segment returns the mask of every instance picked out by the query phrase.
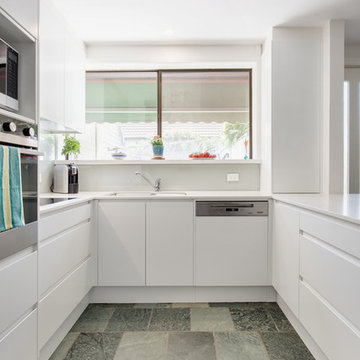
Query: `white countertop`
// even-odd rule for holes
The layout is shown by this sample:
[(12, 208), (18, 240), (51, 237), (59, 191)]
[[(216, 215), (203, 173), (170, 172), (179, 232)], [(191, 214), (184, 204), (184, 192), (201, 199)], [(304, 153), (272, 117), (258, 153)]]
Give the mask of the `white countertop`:
[[(43, 214), (70, 206), (93, 200), (177, 200), (185, 199), (195, 200), (262, 200), (273, 199), (319, 213), (355, 223), (360, 224), (360, 194), (340, 195), (304, 194), (270, 194), (257, 191), (182, 191), (160, 192), (164, 195), (158, 196), (150, 195), (151, 191), (141, 190), (139, 191), (133, 190), (122, 191), (81, 192), (77, 194), (60, 194), (52, 193), (42, 194), (40, 198), (60, 198), (67, 197), (76, 199), (69, 201), (65, 201), (48, 205), (40, 206), (40, 214)], [(115, 192), (121, 193), (121, 196), (113, 196)], [(186, 194), (170, 194), (173, 193), (182, 193)]]
[(272, 194), (272, 199), (277, 200), (306, 209), (317, 212), (322, 214), (331, 216), (358, 224), (360, 224), (360, 194), (339, 195), (333, 194), (328, 195), (322, 194)]

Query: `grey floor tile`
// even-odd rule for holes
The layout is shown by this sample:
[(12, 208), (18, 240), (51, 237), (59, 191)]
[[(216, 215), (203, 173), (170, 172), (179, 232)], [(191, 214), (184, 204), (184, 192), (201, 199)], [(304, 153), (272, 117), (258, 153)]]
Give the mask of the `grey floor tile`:
[(210, 308), (211, 307), (215, 307), (242, 308), (270, 308), (274, 307), (279, 308), (276, 302), (218, 302), (216, 303), (209, 303)]
[(109, 334), (103, 333), (81, 333), (70, 349), (65, 358), (65, 360), (113, 360), (114, 355), (119, 344), (122, 334), (120, 333), (113, 333)]
[(287, 332), (291, 331), (295, 331), (294, 329), (280, 308), (274, 308), (268, 308), (267, 310), (270, 314), (273, 319), (278, 330)]
[(73, 332), (69, 332), (65, 337), (54, 352), (49, 359), (50, 360), (63, 360), (75, 341), (79, 335), (79, 333)]
[(99, 319), (93, 319), (79, 318), (72, 328), (71, 328), (70, 332), (86, 332), (90, 333), (90, 332), (94, 333), (99, 332), (103, 332), (105, 329), (107, 325), (109, 320)]
[(115, 360), (166, 360), (168, 337), (168, 333), (156, 332), (129, 332), (124, 334), (119, 346), (117, 350), (114, 359)]
[(214, 342), (213, 334), (208, 332), (182, 332), (176, 333), (169, 333), (168, 352), (168, 360), (216, 360), (216, 356)]
[(287, 333), (283, 332), (281, 333), (261, 333), (262, 338), (268, 353), (269, 353), (271, 360), (315, 360), (305, 345), (297, 334), (293, 332)]
[(190, 309), (175, 309), (169, 308), (171, 309), (154, 309), (151, 319), (149, 329), (151, 331), (186, 331), (190, 330)]
[(172, 303), (171, 307), (174, 308), (209, 308), (209, 304), (207, 303)]
[(137, 303), (139, 304), (135, 304), (134, 308), (146, 308), (150, 309), (159, 308), (170, 308), (171, 306), (171, 304), (167, 303)]
[(217, 355), (217, 360), (268, 360), (267, 354), (261, 339), (258, 333), (254, 332), (221, 332), (219, 333), (214, 333), (215, 340), (215, 344)]
[(273, 320), (267, 310), (262, 308), (230, 308), (230, 311), (236, 330), (245, 331), (277, 331)]
[(230, 314), (228, 308), (195, 308), (191, 310), (191, 331), (231, 331), (235, 330), (233, 322)]
[(145, 331), (147, 330), (152, 310), (150, 309), (134, 309), (120, 308), (115, 310), (112, 317), (111, 317), (105, 330), (105, 332), (130, 331)]
[(113, 313), (115, 309), (115, 305), (109, 306), (110, 305), (105, 306), (102, 304), (90, 304), (81, 315), (79, 319), (101, 320), (109, 320)]

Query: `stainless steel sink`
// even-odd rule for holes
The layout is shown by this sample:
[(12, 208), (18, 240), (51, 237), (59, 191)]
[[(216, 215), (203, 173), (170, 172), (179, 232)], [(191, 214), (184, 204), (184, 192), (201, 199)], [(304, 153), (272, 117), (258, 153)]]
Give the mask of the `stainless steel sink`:
[(121, 191), (119, 192), (115, 192), (110, 194), (110, 196), (121, 197), (146, 197), (150, 196), (157, 197), (165, 197), (180, 196), (184, 196), (188, 194), (186, 192), (182, 192), (162, 191), (158, 192), (150, 191)]

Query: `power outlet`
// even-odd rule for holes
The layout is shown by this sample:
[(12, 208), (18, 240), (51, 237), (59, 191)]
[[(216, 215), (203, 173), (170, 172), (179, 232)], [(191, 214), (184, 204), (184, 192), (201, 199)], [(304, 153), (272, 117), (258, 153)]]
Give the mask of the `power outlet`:
[(230, 182), (238, 182), (239, 180), (239, 174), (237, 173), (228, 173), (227, 176), (227, 181)]

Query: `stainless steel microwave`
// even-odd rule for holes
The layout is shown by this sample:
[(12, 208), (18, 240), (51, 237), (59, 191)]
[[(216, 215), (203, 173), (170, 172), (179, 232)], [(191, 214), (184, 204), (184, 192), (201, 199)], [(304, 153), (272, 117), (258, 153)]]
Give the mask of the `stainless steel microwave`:
[(18, 103), (18, 66), (19, 56), (18, 52), (1, 39), (0, 40), (0, 107), (11, 110), (18, 111), (19, 108)]

